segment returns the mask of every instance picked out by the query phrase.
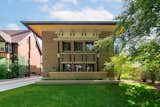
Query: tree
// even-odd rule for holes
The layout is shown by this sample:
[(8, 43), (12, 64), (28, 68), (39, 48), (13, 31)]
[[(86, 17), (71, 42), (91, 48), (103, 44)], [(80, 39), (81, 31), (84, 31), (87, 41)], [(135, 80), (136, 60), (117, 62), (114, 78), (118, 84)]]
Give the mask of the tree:
[(107, 37), (103, 39), (99, 40), (95, 42), (94, 47), (97, 51), (101, 51), (108, 52), (109, 49), (112, 48), (113, 48), (114, 42), (114, 37), (110, 36), (112, 37)]
[(112, 62), (114, 66), (113, 66), (115, 74), (116, 72), (117, 78), (119, 81), (121, 79), (121, 75), (124, 73), (130, 72), (132, 69), (132, 64), (128, 59), (126, 55), (117, 55), (119, 56), (115, 56), (111, 57), (111, 62)]
[(153, 84), (156, 79), (156, 76), (157, 72), (160, 72), (160, 46), (159, 42), (155, 40), (150, 40), (152, 41), (146, 42), (144, 43), (139, 46), (134, 55), (132, 54), (133, 56), (132, 57), (134, 60), (139, 62), (140, 64), (141, 62), (141, 66), (144, 70), (144, 72), (148, 72), (150, 75), (149, 74), (151, 81), (152, 79), (152, 82)]
[(119, 36), (121, 39), (123, 43), (122, 42), (122, 47), (121, 51), (127, 44), (129, 42), (135, 38), (137, 37), (141, 37), (140, 38), (151, 34), (152, 29), (154, 29), (155, 27), (157, 35), (160, 35), (160, 0), (126, 0), (126, 5), (124, 11), (116, 18), (118, 21), (118, 23), (114, 34)]

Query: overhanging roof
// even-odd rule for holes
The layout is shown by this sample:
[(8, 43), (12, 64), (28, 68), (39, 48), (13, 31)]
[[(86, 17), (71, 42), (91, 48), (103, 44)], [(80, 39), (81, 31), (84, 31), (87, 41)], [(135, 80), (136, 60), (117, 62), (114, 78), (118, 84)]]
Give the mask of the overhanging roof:
[(113, 21), (21, 21), (24, 25), (35, 33), (40, 37), (42, 37), (42, 31), (45, 30), (61, 29), (97, 29), (110, 30), (112, 31), (114, 29), (117, 22)]

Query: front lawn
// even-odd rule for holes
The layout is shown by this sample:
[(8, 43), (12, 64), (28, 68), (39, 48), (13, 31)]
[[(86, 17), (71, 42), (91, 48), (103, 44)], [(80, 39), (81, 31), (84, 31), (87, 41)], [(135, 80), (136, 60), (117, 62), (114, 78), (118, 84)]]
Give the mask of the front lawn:
[(0, 107), (128, 107), (132, 106), (139, 107), (156, 107), (160, 106), (160, 94), (153, 91), (153, 90), (149, 89), (145, 86), (136, 86), (123, 84), (119, 85), (113, 85), (104, 84), (100, 85), (32, 85), (8, 91), (2, 92), (0, 94)]

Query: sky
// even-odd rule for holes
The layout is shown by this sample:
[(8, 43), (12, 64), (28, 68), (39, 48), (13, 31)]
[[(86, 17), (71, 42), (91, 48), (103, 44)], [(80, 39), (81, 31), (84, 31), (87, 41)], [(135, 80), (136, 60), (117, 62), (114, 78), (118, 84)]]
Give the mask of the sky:
[(22, 25), (20, 21), (110, 21), (115, 19), (115, 17), (119, 15), (123, 10), (124, 3), (123, 0), (0, 0), (0, 29), (7, 29), (14, 30), (25, 29), (27, 28), (23, 25)]

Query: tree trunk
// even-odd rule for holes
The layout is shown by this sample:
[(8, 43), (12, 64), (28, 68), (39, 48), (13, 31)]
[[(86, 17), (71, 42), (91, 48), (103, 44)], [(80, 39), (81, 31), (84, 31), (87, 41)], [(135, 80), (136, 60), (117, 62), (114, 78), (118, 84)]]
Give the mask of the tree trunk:
[(121, 75), (119, 73), (117, 80), (121, 80)]

